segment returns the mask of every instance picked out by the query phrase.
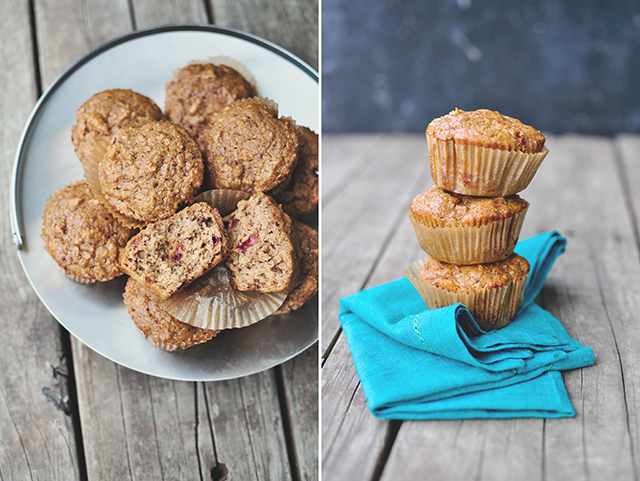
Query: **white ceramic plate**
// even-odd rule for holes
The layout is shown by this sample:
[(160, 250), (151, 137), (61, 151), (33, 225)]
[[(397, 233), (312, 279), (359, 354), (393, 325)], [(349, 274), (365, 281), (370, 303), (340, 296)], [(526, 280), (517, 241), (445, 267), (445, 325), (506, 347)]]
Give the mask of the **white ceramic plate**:
[(259, 95), (270, 98), (278, 103), (280, 113), (317, 132), (319, 123), (319, 90), (317, 73), (298, 58), (271, 43), (243, 32), (206, 25), (183, 25), (156, 28), (137, 32), (111, 41), (82, 58), (61, 76), (38, 101), (24, 130), (16, 156), (10, 195), (13, 235), (23, 267), (36, 293), (50, 312), (68, 331), (93, 350), (126, 367), (151, 375), (173, 379), (206, 381), (236, 378), (268, 369), (293, 357), (318, 340), (318, 304), (316, 296), (299, 310), (287, 315), (273, 316), (247, 328), (224, 331), (208, 343), (181, 352), (169, 353), (154, 347), (144, 338), (131, 321), (122, 299), (125, 280), (121, 278), (104, 284), (82, 285), (68, 279), (46, 251), (40, 235), (42, 227), (42, 212), (48, 196), (68, 184), (83, 178), (82, 167), (74, 152), (70, 137), (77, 109), (93, 94), (111, 88), (128, 88), (150, 97), (164, 110), (165, 83), (171, 79), (174, 71), (190, 61), (221, 55), (233, 57), (243, 63), (255, 76)]

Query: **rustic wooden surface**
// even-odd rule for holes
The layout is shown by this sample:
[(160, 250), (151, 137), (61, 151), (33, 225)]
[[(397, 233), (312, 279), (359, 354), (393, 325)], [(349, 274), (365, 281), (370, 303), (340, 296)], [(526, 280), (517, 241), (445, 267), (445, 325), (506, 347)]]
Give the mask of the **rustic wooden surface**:
[[(111, 363), (72, 338), (48, 313), (34, 294), (19, 264), (11, 236), (7, 204), (0, 215), (1, 229), (0, 328), (4, 341), (0, 354), (0, 480), (196, 480), (318, 480), (318, 349), (316, 345), (285, 364), (259, 374), (231, 381), (204, 383), (180, 382), (146, 376)], [(22, 129), (39, 95), (73, 62), (104, 42), (137, 29), (171, 23), (210, 23), (249, 31), (286, 48), (317, 69), (318, 65), (318, 4), (316, 0), (87, 0), (19, 0), (0, 2), (0, 168), (0, 195), (7, 202), (12, 164)]]
[(322, 355), (322, 478), (331, 481), (420, 479), (439, 480), (637, 480), (640, 476), (640, 399), (640, 217), (640, 136), (624, 135), (613, 138), (568, 135), (548, 137), (549, 154), (522, 197), (530, 202), (521, 238), (556, 229), (569, 240), (567, 249), (555, 264), (537, 301), (561, 321), (571, 336), (594, 349), (595, 366), (564, 373), (564, 379), (577, 416), (554, 420), (533, 419), (426, 421), (384, 421), (371, 416), (337, 316), (339, 298), (400, 277), (406, 265), (423, 256), (407, 216), (410, 199), (431, 186), (425, 137), (417, 135), (323, 136), (323, 282), (321, 351)]

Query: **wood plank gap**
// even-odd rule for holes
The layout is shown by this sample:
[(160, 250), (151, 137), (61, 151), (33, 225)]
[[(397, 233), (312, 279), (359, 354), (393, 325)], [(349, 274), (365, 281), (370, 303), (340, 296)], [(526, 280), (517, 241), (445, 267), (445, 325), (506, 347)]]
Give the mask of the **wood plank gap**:
[[(208, 423), (209, 424), (208, 428), (211, 434), (213, 453), (215, 461), (215, 465), (211, 470), (211, 481), (226, 481), (228, 474), (228, 468), (222, 463), (220, 463), (216, 446), (216, 442), (214, 433), (213, 422), (210, 410), (210, 403), (208, 397), (207, 390), (205, 387), (205, 383), (198, 383), (203, 392), (204, 401)], [(196, 436), (198, 431), (196, 430)]]
[(635, 212), (631, 192), (631, 187), (629, 183), (629, 175), (623, 161), (623, 156), (618, 142), (613, 142), (614, 163), (620, 184), (622, 187), (623, 199), (628, 210), (629, 214), (629, 220), (633, 228), (633, 233), (637, 248), (640, 252), (640, 230), (636, 220), (638, 212)]
[[(607, 298), (603, 288), (603, 279), (601, 275), (601, 268), (594, 253), (590, 249), (589, 253), (593, 264), (595, 267), (595, 273), (597, 281), (597, 286), (599, 290), (603, 303), (604, 310), (614, 343), (617, 358), (619, 363), (621, 378), (622, 393), (624, 401), (625, 411), (625, 422), (629, 436), (631, 452), (631, 460), (633, 468), (634, 480), (638, 480), (637, 466), (635, 456), (633, 435), (631, 429), (625, 377), (625, 373), (622, 358), (620, 352), (618, 340), (609, 313), (607, 306)], [(586, 444), (585, 451), (586, 453)]]
[[(135, 478), (134, 477), (134, 473), (132, 467), (130, 455), (129, 438), (126, 425), (125, 417), (123, 413), (122, 420), (124, 438), (126, 451), (128, 471), (131, 479)], [(118, 388), (118, 396), (120, 407), (120, 412), (125, 413), (124, 405), (122, 397), (123, 390), (122, 381), (120, 370), (121, 369), (119, 365), (116, 365), (116, 373)]]
[[(194, 381), (193, 386), (193, 391), (195, 406), (195, 427), (194, 431), (195, 441), (195, 447), (197, 455), (198, 469), (200, 476), (200, 481), (204, 481), (202, 476), (203, 470), (200, 451), (199, 434), (201, 427), (199, 423), (199, 415), (201, 406), (199, 404), (199, 393), (198, 395), (199, 383)], [(208, 416), (208, 409), (207, 411), (207, 418)]]
[(546, 434), (546, 424), (547, 420), (543, 419), (542, 425), (541, 448), (541, 481), (546, 481), (546, 452), (545, 448)]
[[(406, 212), (400, 212), (396, 217), (381, 246), (381, 248), (371, 266), (362, 284), (359, 288), (360, 291), (366, 287), (370, 279), (391, 242), (401, 223), (405, 220)], [(342, 332), (342, 328), (339, 328), (324, 352), (321, 360), (322, 362), (321, 369), (330, 355)]]
[[(243, 406), (243, 416), (250, 443), (252, 446), (254, 445), (252, 436), (253, 432), (251, 429), (251, 423), (247, 416), (248, 414), (246, 407), (248, 405), (244, 390), (244, 385), (241, 378), (238, 382), (239, 389), (241, 401), (241, 405)], [(258, 471), (258, 461), (255, 456), (256, 456), (255, 450), (251, 448), (252, 463), (254, 470), (254, 475), (256, 479), (260, 479), (260, 474)]]
[(274, 367), (275, 381), (276, 387), (282, 421), (288, 459), (291, 470), (292, 481), (301, 481), (302, 476), (294, 439), (293, 424), (291, 416), (291, 407), (288, 402), (284, 384), (283, 364)]
[[(69, 398), (68, 405), (69, 415), (71, 416), (76, 445), (76, 451), (78, 463), (79, 477), (80, 481), (88, 481), (88, 476), (84, 446), (82, 425), (80, 416), (77, 390), (70, 333), (66, 329), (59, 325), (62, 349), (66, 362), (67, 374), (67, 395)], [(54, 378), (56, 374), (54, 371)]]
[(215, 24), (215, 17), (213, 7), (209, 0), (202, 0), (204, 5), (204, 9), (207, 17), (207, 22), (210, 24)]
[(33, 59), (34, 74), (36, 86), (36, 90), (38, 98), (42, 95), (42, 87), (41, 74), (39, 62), (39, 53), (37, 33), (34, 0), (29, 0), (28, 4), (29, 16), (29, 22), (31, 31)]
[(371, 481), (378, 481), (380, 480), (394, 444), (403, 421), (397, 420), (391, 420), (388, 425), (383, 448), (381, 451), (372, 474)]
[(132, 30), (134, 31), (138, 30), (135, 14), (135, 9), (133, 4), (133, 0), (128, 0), (127, 5), (128, 3), (130, 18), (131, 18)]
[[(159, 454), (161, 452), (160, 443), (158, 436), (157, 419), (156, 417), (151, 386), (148, 381), (146, 384), (148, 394), (150, 401), (151, 417), (153, 421), (153, 426), (156, 449)], [(161, 476), (161, 480), (165, 480), (164, 473), (164, 469), (162, 459), (160, 459), (159, 467)]]

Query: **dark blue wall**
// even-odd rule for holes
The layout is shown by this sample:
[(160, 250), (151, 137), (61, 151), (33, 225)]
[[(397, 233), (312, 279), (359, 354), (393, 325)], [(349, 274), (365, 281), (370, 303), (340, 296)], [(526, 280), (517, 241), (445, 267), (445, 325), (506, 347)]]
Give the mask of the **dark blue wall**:
[(640, 132), (640, 1), (533, 0), (529, 1), (507, 0), (322, 0), (322, 31), (323, 131), (331, 132), (423, 131), (431, 120), (457, 107), (464, 110), (487, 108), (515, 117), (541, 130), (554, 133), (575, 132), (610, 134), (617, 132)]

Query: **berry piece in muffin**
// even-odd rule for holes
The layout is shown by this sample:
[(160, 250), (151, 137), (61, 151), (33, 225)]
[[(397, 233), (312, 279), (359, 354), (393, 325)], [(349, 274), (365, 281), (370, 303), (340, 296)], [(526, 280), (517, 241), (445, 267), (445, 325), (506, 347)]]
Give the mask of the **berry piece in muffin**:
[(221, 218), (217, 210), (202, 202), (191, 205), (171, 217), (149, 225), (135, 236), (129, 240), (120, 257), (122, 268), (125, 272), (163, 299), (167, 298), (221, 262), (227, 254), (228, 241)]
[(154, 294), (130, 277), (125, 285), (124, 302), (134, 323), (149, 342), (163, 350), (170, 351), (185, 349), (208, 341), (219, 333), (219, 330), (202, 329), (182, 322), (175, 318), (160, 307)]
[(237, 70), (225, 65), (214, 65), (210, 63), (188, 65), (178, 71), (174, 79), (169, 82), (166, 87), (165, 110), (166, 115), (174, 122), (186, 128), (196, 140), (203, 129), (210, 124), (212, 116), (235, 100), (255, 96), (255, 88)]
[(129, 228), (122, 226), (92, 194), (86, 182), (80, 182), (67, 186), (55, 194), (48, 200), (43, 219), (42, 237), (45, 242), (45, 248), (62, 269), (67, 276), (81, 283), (93, 283), (97, 281), (108, 281), (122, 274), (119, 261), (119, 254), (133, 233)]
[(237, 100), (213, 116), (211, 126), (203, 131), (198, 140), (204, 157), (206, 181), (212, 188), (238, 190), (250, 193), (270, 191), (282, 183), (289, 182), (298, 157), (298, 138), (293, 121), (287, 118), (279, 118), (277, 108), (265, 100), (255, 98)]
[(291, 220), (278, 204), (266, 194), (260, 192), (251, 196), (248, 200), (239, 202), (237, 210), (230, 219), (227, 230), (230, 242), (230, 252), (226, 262), (232, 285), (240, 291), (281, 292), (289, 289), (297, 272), (298, 253)]
[(165, 118), (161, 110), (154, 101), (143, 95), (128, 89), (110, 89), (98, 93), (89, 98), (78, 110), (76, 114), (76, 124), (72, 127), (71, 139), (78, 157), (83, 163), (92, 157), (96, 145), (108, 143), (110, 137), (120, 129), (125, 127), (140, 126), (152, 121), (157, 121)]
[(197, 144), (184, 128), (167, 121), (150, 122), (138, 128), (123, 128), (114, 135), (103, 159), (98, 166), (99, 184), (105, 199), (116, 211), (124, 216), (146, 223), (168, 218), (184, 206), (192, 202), (202, 183), (204, 167), (201, 154)]

